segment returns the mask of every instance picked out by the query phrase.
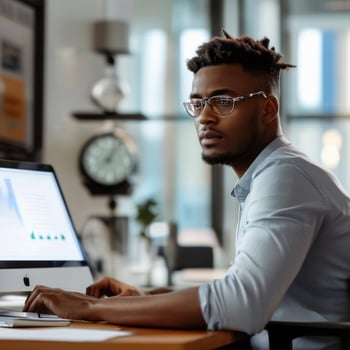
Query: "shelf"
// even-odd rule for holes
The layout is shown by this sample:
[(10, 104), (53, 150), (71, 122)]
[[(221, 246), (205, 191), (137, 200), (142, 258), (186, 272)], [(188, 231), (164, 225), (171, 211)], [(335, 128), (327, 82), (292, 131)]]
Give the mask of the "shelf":
[(82, 121), (99, 121), (108, 120), (131, 121), (191, 121), (191, 119), (186, 116), (182, 115), (178, 115), (161, 117), (155, 117), (149, 118), (144, 115), (140, 113), (110, 113), (88, 112), (73, 112), (72, 115), (75, 119)]
[(350, 115), (348, 114), (321, 114), (317, 115), (309, 114), (302, 114), (304, 115), (298, 114), (300, 115), (288, 115), (287, 114), (286, 119), (296, 121), (298, 121), (315, 120), (323, 122), (324, 121), (326, 122), (338, 120), (342, 120), (347, 119), (345, 120), (350, 120)]
[(140, 113), (109, 113), (87, 112), (75, 112), (71, 114), (75, 119), (85, 121), (89, 121), (110, 120), (121, 120), (125, 121), (132, 120), (147, 120), (149, 119), (142, 114)]

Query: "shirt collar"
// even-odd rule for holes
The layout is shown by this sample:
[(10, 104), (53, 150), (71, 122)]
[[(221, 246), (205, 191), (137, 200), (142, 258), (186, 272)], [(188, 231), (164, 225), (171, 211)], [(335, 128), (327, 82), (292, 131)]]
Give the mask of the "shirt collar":
[(290, 141), (284, 136), (279, 136), (274, 139), (271, 143), (266, 146), (255, 159), (244, 174), (236, 183), (231, 193), (231, 195), (235, 197), (238, 201), (243, 202), (246, 198), (250, 191), (250, 188), (252, 176), (258, 165), (262, 163), (272, 152), (281, 147), (290, 144)]

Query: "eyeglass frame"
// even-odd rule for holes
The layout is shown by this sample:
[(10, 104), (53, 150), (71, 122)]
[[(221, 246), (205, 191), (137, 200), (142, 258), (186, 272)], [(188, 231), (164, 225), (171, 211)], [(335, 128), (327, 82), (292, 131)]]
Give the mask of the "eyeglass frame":
[[(234, 109), (236, 101), (237, 102), (252, 98), (252, 97), (259, 96), (263, 96), (266, 100), (267, 98), (267, 94), (263, 91), (261, 90), (256, 92), (250, 93), (246, 95), (235, 97), (234, 97), (227, 95), (215, 95), (210, 97), (206, 97), (201, 99), (200, 98), (196, 98), (196, 102), (200, 101), (202, 107), (200, 113), (197, 115), (192, 115), (190, 112), (188, 107), (193, 104), (191, 101), (184, 101), (183, 104), (188, 115), (193, 119), (195, 119), (199, 117), (202, 113), (205, 107), (205, 103), (209, 105), (211, 109), (211, 111), (220, 117), (225, 117), (229, 115)], [(231, 100), (232, 100), (232, 109), (228, 112), (224, 114), (218, 113), (214, 111), (211, 105), (210, 101), (215, 98), (219, 98), (217, 97), (227, 98)]]

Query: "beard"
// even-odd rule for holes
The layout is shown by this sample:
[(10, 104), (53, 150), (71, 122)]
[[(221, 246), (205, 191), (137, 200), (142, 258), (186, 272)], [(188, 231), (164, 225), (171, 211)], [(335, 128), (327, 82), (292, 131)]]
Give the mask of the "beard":
[(225, 165), (232, 166), (233, 163), (234, 165), (235, 160), (237, 157), (232, 154), (224, 154), (211, 156), (205, 155), (203, 152), (202, 154), (202, 160), (206, 162), (207, 164), (212, 165)]
[(261, 150), (259, 145), (262, 144), (261, 140), (262, 136), (255, 129), (246, 137), (241, 139), (240, 143), (232, 144), (231, 147), (226, 147), (226, 151), (218, 149), (216, 152), (214, 148), (207, 153), (202, 148), (202, 160), (211, 165), (224, 165), (232, 167), (239, 166), (243, 164), (250, 164)]

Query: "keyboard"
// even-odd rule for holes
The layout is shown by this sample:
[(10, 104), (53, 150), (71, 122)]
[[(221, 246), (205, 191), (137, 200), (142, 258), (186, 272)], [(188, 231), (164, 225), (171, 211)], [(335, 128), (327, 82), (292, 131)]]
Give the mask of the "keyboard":
[(61, 318), (55, 315), (30, 312), (25, 312), (6, 310), (0, 309), (0, 327), (37, 327), (60, 326), (66, 326), (70, 324), (70, 320)]

